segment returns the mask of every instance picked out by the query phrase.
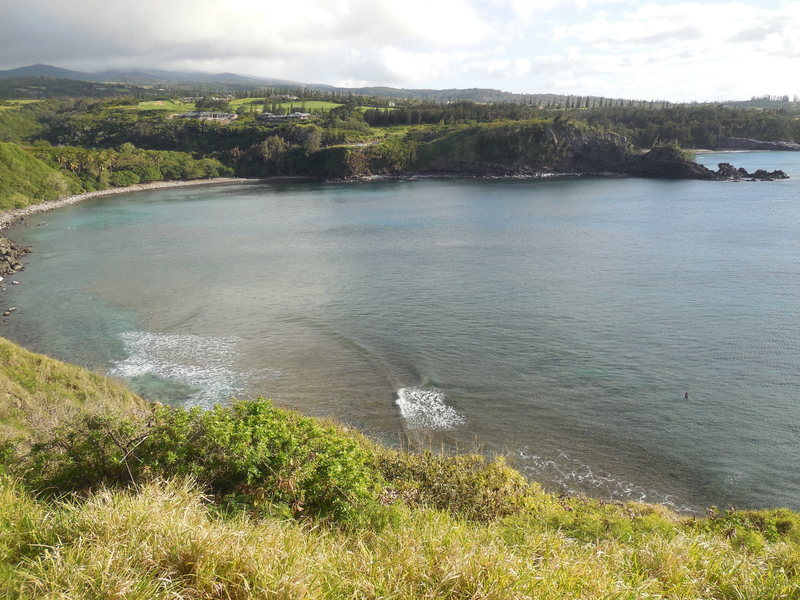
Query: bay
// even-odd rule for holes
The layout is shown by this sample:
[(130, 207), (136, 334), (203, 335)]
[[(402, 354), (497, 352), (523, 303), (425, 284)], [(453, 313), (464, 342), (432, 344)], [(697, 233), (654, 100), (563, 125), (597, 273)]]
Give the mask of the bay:
[(800, 153), (699, 154), (708, 166), (724, 161), (752, 170), (781, 168), (797, 178), (775, 183), (668, 181), (622, 178), (562, 178), (542, 180), (416, 179), (347, 183), (213, 186), (152, 191), (94, 200), (39, 216), (11, 232), (13, 239), (35, 247), (3, 301), (20, 309), (0, 324), (0, 334), (30, 348), (127, 379), (143, 396), (171, 403), (208, 406), (232, 397), (269, 397), (282, 406), (351, 423), (387, 443), (507, 453), (514, 465), (549, 489), (612, 499), (642, 499), (696, 512), (710, 505), (746, 507), (787, 506), (800, 510), (800, 405), (800, 206)]

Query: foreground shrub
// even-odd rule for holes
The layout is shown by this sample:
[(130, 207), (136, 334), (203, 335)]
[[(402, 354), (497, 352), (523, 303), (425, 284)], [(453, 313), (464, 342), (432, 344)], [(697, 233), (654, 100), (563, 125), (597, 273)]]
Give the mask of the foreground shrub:
[(259, 506), (274, 504), (285, 507), (293, 516), (312, 515), (344, 519), (354, 516), (367, 503), (374, 503), (380, 489), (380, 478), (372, 466), (372, 454), (353, 438), (333, 427), (288, 411), (277, 409), (270, 402), (261, 399), (253, 401), (238, 401), (206, 411), (177, 409), (155, 404), (147, 415), (140, 418), (82, 414), (33, 446), (28, 459), (27, 479), (38, 489), (60, 492), (94, 488), (100, 485), (121, 485), (134, 484), (153, 477), (188, 476), (197, 481), (204, 490), (233, 502)]

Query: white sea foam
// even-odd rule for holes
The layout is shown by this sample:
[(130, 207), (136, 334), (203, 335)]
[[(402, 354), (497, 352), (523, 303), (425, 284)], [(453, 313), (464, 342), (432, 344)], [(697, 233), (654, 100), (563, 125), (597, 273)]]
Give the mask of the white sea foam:
[(238, 354), (236, 350), (237, 337), (204, 337), (192, 335), (171, 335), (132, 331), (120, 334), (128, 357), (113, 364), (112, 374), (129, 378), (148, 374), (189, 386), (194, 390), (186, 404), (209, 407), (218, 402), (229, 399), (242, 391), (244, 377), (233, 369)]
[(396, 401), (402, 415), (411, 430), (447, 430), (466, 422), (465, 418), (454, 409), (444, 403), (445, 394), (438, 390), (419, 387), (400, 388), (397, 393), (398, 397)]
[(562, 452), (555, 458), (540, 456), (530, 452), (527, 448), (518, 452), (522, 463), (516, 466), (532, 480), (555, 483), (562, 492), (568, 495), (578, 495), (582, 494), (614, 501), (633, 501), (660, 503), (680, 512), (691, 512), (698, 508), (682, 502), (673, 495), (659, 493), (592, 467)]

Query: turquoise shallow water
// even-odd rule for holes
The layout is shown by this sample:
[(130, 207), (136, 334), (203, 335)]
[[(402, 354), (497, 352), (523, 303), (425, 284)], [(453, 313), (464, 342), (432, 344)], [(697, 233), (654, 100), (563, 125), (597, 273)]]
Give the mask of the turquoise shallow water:
[(0, 324), (0, 333), (33, 349), (126, 378), (146, 397), (207, 406), (234, 396), (266, 396), (285, 406), (346, 420), (391, 443), (408, 438), (423, 444), (448, 443), (510, 453), (516, 466), (553, 489), (611, 498), (640, 498), (695, 510), (708, 505), (800, 507), (800, 405), (800, 244), (800, 153), (738, 153), (698, 157), (711, 166), (723, 160), (748, 168), (781, 168), (799, 178), (776, 183), (722, 183), (626, 179), (482, 180), (418, 180), (341, 184), (237, 185), (160, 190), (91, 201), (42, 215), (13, 231), (14, 238), (35, 248), (17, 285), (3, 293), (2, 302), (20, 309)]

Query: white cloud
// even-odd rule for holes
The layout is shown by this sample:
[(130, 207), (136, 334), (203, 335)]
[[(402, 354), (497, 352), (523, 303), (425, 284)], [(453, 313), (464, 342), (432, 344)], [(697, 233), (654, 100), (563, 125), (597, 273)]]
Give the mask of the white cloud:
[(535, 93), (552, 91), (657, 98), (702, 98), (722, 94), (799, 93), (800, 81), (792, 78), (800, 52), (800, 2), (778, 2), (762, 5), (746, 1), (638, 3), (631, 0), (411, 0), (296, 0), (292, 3), (263, 0), (240, 0), (234, 3), (215, 0), (139, 0), (134, 4), (120, 0), (29, 0), (24, 3), (3, 2), (0, 15), (0, 69), (38, 62), (90, 70), (114, 67), (144, 67), (225, 71), (310, 82), (431, 87), (490, 87)]

